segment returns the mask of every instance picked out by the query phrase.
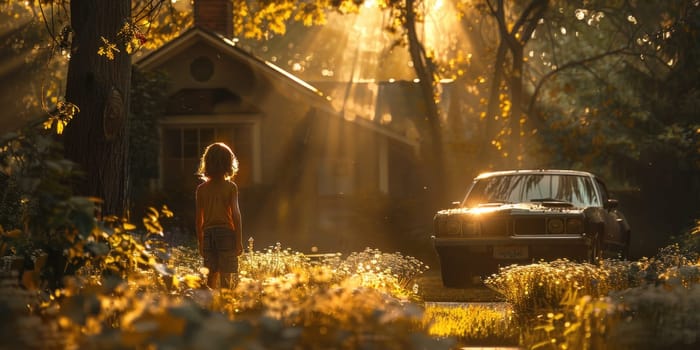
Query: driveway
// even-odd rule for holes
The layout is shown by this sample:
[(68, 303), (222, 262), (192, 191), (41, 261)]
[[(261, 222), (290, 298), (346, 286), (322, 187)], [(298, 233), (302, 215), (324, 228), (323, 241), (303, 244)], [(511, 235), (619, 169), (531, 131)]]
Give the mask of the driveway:
[(439, 269), (431, 269), (423, 274), (416, 280), (419, 287), (419, 293), (425, 302), (464, 303), (493, 303), (504, 302), (503, 296), (487, 287), (482, 284), (463, 288), (448, 288), (443, 286), (440, 275)]

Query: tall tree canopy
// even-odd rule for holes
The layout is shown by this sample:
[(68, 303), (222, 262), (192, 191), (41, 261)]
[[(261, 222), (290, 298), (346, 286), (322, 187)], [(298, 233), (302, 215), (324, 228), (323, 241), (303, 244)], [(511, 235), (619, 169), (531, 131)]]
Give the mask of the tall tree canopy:
[[(331, 13), (360, 14), (369, 4), (385, 10), (387, 20), (378, 25), (399, 35), (396, 47), (404, 45), (421, 88), (425, 118), (418, 124), (430, 169), (434, 169), (436, 186), (452, 176), (458, 179), (473, 175), (464, 172), (503, 167), (536, 166), (578, 167), (616, 175), (621, 184), (643, 183), (650, 163), (674, 162), (673, 168), (682, 172), (686, 186), (698, 190), (691, 180), (698, 168), (697, 82), (698, 1), (689, 0), (657, 1), (584, 1), (540, 0), (518, 1), (491, 0), (438, 2), (429, 0), (377, 0), (253, 1), (233, 0), (233, 34), (264, 42), (285, 32), (292, 21), (305, 25), (325, 24)], [(157, 47), (191, 24), (191, 9), (181, 1), (143, 0), (125, 1), (117, 15), (101, 2), (55, 0), (30, 2), (8, 1), (0, 13), (5, 18), (12, 18), (17, 9), (29, 5), (51, 35), (50, 47), (71, 57), (65, 94), (52, 92), (47, 104), (53, 127), (67, 123), (74, 116), (66, 128), (66, 154), (90, 148), (94, 155), (73, 155), (88, 170), (82, 193), (106, 198), (105, 211), (120, 212), (126, 183), (117, 172), (124, 168), (123, 119), (115, 117), (128, 107), (128, 54), (140, 46)], [(449, 28), (449, 48), (433, 46), (427, 22), (437, 8), (449, 9), (459, 25)], [(461, 104), (455, 108), (460, 127), (439, 112), (437, 101), (441, 78), (453, 78)], [(314, 69), (312, 61), (324, 63), (315, 68), (328, 69), (330, 60), (319, 60), (312, 52), (317, 45), (305, 46), (301, 53), (284, 46), (284, 52), (268, 53), (278, 57), (280, 62), (306, 60), (307, 71)], [(436, 196), (441, 203), (451, 188), (447, 183)], [(27, 16), (18, 17), (12, 30), (20, 29)], [(85, 85), (99, 88), (80, 90)]]

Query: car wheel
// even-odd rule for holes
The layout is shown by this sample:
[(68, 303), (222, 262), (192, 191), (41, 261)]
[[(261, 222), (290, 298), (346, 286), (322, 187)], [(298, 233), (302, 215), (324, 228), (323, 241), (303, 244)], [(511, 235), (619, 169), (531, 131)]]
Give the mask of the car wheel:
[(590, 263), (595, 263), (603, 257), (602, 242), (601, 244), (602, 239), (602, 235), (598, 233), (593, 236), (593, 239), (589, 250), (589, 254), (588, 259)]

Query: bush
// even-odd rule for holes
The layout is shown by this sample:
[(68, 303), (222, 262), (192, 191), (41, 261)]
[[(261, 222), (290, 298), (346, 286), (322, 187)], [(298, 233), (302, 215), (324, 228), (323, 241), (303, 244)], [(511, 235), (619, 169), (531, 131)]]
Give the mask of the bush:
[(596, 297), (605, 295), (612, 290), (621, 290), (629, 287), (630, 283), (628, 276), (629, 272), (628, 266), (614, 261), (604, 261), (598, 266), (586, 263), (578, 263), (563, 259), (552, 261), (543, 261), (535, 264), (525, 265), (512, 265), (500, 269), (499, 273), (484, 280), (486, 285), (502, 294), (519, 316), (529, 318), (542, 312), (547, 313), (560, 308), (563, 303), (585, 295)]
[[(53, 292), (47, 300), (32, 307), (33, 315), (28, 315), (19, 309), (20, 319), (38, 316), (37, 328), (50, 330), (43, 340), (34, 338), (34, 342), (61, 340), (57, 347), (122, 348), (164, 347), (189, 349), (210, 348), (346, 349), (369, 347), (388, 349), (449, 348), (450, 340), (437, 340), (430, 336), (422, 321), (422, 308), (394, 295), (395, 289), (381, 287), (395, 284), (380, 280), (392, 281), (396, 277), (366, 271), (335, 274), (336, 266), (372, 266), (372, 261), (361, 262), (358, 253), (351, 261), (331, 259), (335, 265), (330, 265), (323, 261), (312, 261), (300, 254), (277, 246), (262, 253), (249, 250), (241, 258), (241, 277), (235, 289), (210, 290), (205, 287), (206, 273), (196, 250), (188, 247), (164, 247), (154, 243), (154, 238), (147, 234), (139, 234), (130, 226), (120, 221), (102, 232), (109, 252), (98, 260), (89, 260), (66, 283), (66, 287)], [(372, 251), (371, 256), (401, 264), (410, 258)], [(12, 338), (16, 347), (31, 345), (21, 338)], [(396, 295), (409, 295), (412, 291), (402, 291)]]
[(698, 290), (700, 282), (700, 262), (695, 254), (675, 244), (662, 248), (656, 256), (633, 262), (628, 261), (604, 260), (597, 265), (572, 263), (564, 260), (503, 268), (500, 273), (486, 280), (487, 285), (502, 291), (507, 300), (512, 303), (521, 327), (522, 345), (534, 349), (544, 348), (549, 349), (573, 348), (580, 349), (640, 349), (693, 348), (698, 345), (697, 330), (700, 323), (696, 310), (700, 301)]

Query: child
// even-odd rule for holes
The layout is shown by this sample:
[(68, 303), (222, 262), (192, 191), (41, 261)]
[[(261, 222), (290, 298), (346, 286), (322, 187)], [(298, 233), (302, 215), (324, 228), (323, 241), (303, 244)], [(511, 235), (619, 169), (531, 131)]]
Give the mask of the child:
[(196, 230), (199, 246), (199, 250), (204, 259), (204, 266), (209, 269), (207, 285), (211, 288), (216, 288), (220, 285), (226, 288), (232, 287), (231, 280), (238, 271), (238, 256), (243, 253), (241, 216), (238, 201), (238, 187), (232, 180), (238, 170), (238, 161), (231, 149), (225, 143), (213, 143), (206, 148), (200, 162), (198, 174), (204, 181), (196, 188)]

